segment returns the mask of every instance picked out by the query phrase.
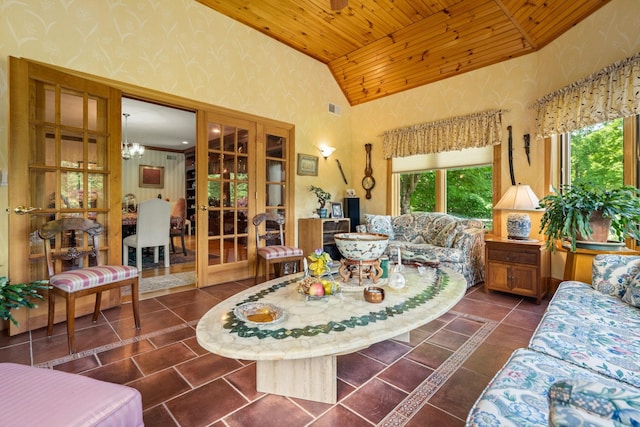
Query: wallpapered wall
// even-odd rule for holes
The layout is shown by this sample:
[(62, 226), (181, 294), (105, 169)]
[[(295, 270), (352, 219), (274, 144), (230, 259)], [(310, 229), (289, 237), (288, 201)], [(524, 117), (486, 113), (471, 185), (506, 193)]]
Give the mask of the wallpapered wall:
[[(296, 176), (296, 216), (308, 216), (315, 207), (315, 197), (307, 190), (310, 184), (320, 185), (340, 200), (346, 188), (353, 187), (363, 196), (359, 183), (364, 173), (364, 143), (373, 143), (373, 166), (376, 183), (371, 201), (362, 200), (364, 212), (384, 213), (387, 190), (385, 180), (387, 163), (381, 157), (381, 135), (385, 130), (495, 108), (509, 109), (503, 120), (503, 126), (513, 125), (516, 181), (530, 184), (540, 197), (546, 190), (542, 188), (543, 144), (532, 143), (531, 166), (527, 164), (522, 145), (522, 133), (533, 132), (533, 112), (527, 108), (536, 98), (640, 50), (640, 14), (635, 0), (614, 0), (539, 52), (399, 94), (350, 108), (326, 66), (278, 43), (191, 0), (94, 0), (46, 0), (0, 2), (0, 170), (7, 169), (7, 57), (11, 55), (32, 59), (294, 124), (296, 128), (296, 152), (318, 155), (317, 146), (324, 143), (338, 148), (329, 161), (319, 158), (319, 177)], [(7, 215), (0, 218), (0, 274), (6, 274), (6, 243)], [(334, 158), (341, 159), (350, 185), (344, 185)], [(326, 109), (329, 102), (339, 104), (342, 116), (330, 115)], [(0, 187), (0, 210), (7, 208), (7, 187)], [(509, 183), (508, 165), (504, 161), (502, 188), (506, 190)], [(503, 158), (507, 157), (504, 143)]]
[[(8, 56), (22, 57), (60, 66), (224, 107), (294, 124), (296, 128), (296, 152), (319, 155), (317, 146), (324, 143), (337, 147), (336, 155), (345, 160), (343, 165), (348, 176), (351, 172), (348, 160), (351, 156), (350, 139), (350, 107), (326, 66), (212, 10), (192, 0), (60, 0), (32, 1), (0, 1), (0, 170), (7, 169), (8, 107)], [(297, 177), (296, 212), (298, 216), (308, 216), (316, 206), (315, 196), (307, 190), (312, 183), (317, 184), (321, 178), (322, 187), (336, 195), (342, 195), (345, 188), (334, 161), (319, 163), (319, 177)], [(0, 274), (6, 274), (8, 215), (0, 217)], [(7, 187), (0, 187), (0, 209), (3, 213), (7, 207)], [(329, 102), (340, 106), (343, 113), (339, 116), (328, 113)]]

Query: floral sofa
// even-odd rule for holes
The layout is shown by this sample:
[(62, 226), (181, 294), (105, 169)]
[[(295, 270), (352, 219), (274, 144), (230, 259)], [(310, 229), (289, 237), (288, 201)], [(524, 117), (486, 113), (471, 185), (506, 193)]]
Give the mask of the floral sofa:
[(375, 215), (365, 214), (365, 222), (368, 232), (387, 234), (390, 238), (387, 253), (394, 262), (399, 248), (403, 259), (427, 262), (435, 262), (463, 274), (467, 282), (468, 288), (484, 280), (484, 226), (482, 222), (477, 220), (463, 219), (443, 213), (426, 212), (426, 213), (405, 214), (398, 216)]
[(466, 426), (640, 426), (640, 308), (640, 256), (598, 255), (593, 260), (593, 285), (570, 281), (561, 283), (526, 349), (517, 349), (485, 389), (468, 415)]

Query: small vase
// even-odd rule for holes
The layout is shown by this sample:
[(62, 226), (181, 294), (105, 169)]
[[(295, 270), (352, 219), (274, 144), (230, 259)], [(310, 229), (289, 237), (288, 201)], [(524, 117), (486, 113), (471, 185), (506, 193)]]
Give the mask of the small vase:
[(321, 208), (317, 210), (318, 214), (320, 218), (327, 218), (328, 213), (328, 209), (324, 208)]

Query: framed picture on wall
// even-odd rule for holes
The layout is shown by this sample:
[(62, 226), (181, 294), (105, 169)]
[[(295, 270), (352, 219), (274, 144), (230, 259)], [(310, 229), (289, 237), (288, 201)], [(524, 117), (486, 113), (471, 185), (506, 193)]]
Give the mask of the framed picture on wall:
[(331, 203), (331, 207), (332, 209), (331, 211), (332, 215), (330, 215), (334, 218), (343, 218), (343, 215), (342, 204), (338, 202), (339, 203)]
[(318, 176), (318, 156), (308, 155), (299, 153), (297, 160), (297, 174), (300, 175), (314, 176)]
[(160, 167), (145, 165), (139, 165), (139, 187), (144, 188), (164, 188), (164, 167)]

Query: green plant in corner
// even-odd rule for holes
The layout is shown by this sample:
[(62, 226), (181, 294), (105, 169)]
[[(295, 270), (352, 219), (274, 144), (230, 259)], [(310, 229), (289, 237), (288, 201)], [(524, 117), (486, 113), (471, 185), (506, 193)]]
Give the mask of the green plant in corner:
[(50, 289), (45, 280), (19, 284), (10, 284), (9, 279), (5, 276), (0, 276), (0, 319), (9, 320), (17, 326), (19, 326), (18, 322), (11, 313), (11, 309), (17, 309), (22, 307), (34, 308), (38, 306), (31, 301), (34, 299), (43, 299), (42, 295), (37, 292), (41, 289)]
[(628, 237), (640, 240), (640, 203), (639, 190), (631, 186), (624, 186), (608, 189), (585, 183), (570, 185), (561, 186), (561, 192), (554, 188), (554, 192), (540, 199), (540, 207), (545, 209), (540, 225), (540, 230), (547, 238), (547, 246), (554, 252), (557, 241), (561, 242), (566, 239), (570, 240), (572, 252), (576, 250), (576, 241), (583, 239), (590, 238), (594, 232), (590, 222), (593, 216), (601, 215), (603, 219), (609, 219), (611, 223), (610, 227), (616, 239), (622, 240)]
[(310, 185), (310, 191), (314, 193), (316, 196), (321, 209), (325, 207), (326, 202), (331, 199), (331, 194), (318, 187), (316, 187), (312, 185), (311, 187)]

